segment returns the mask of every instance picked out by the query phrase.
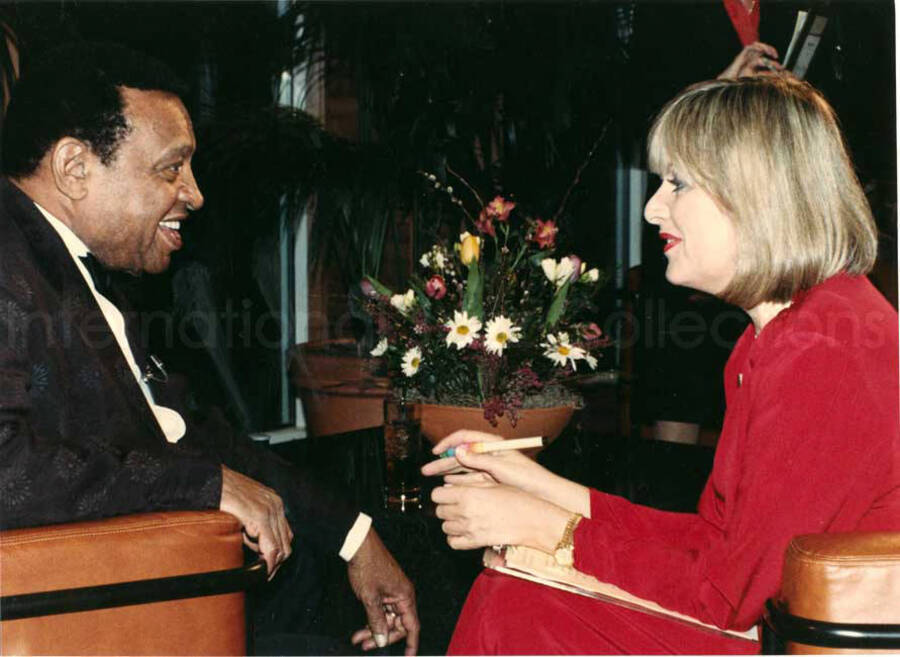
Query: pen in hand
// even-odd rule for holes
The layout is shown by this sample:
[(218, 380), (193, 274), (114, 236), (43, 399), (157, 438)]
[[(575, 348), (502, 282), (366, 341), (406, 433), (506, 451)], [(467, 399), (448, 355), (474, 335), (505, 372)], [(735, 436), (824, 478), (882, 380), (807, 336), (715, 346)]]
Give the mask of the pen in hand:
[(453, 446), (440, 454), (441, 458), (451, 457), (455, 455), (458, 449), (472, 453), (487, 453), (510, 450), (520, 450), (539, 447), (543, 446), (544, 442), (541, 436), (523, 438), (506, 440), (468, 443), (463, 443), (454, 448)]

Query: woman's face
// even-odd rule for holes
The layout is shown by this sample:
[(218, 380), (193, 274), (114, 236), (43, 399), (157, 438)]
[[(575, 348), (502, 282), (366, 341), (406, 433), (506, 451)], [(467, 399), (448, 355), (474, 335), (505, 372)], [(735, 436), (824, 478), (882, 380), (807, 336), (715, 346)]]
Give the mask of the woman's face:
[(644, 217), (650, 223), (659, 227), (661, 246), (668, 260), (666, 277), (669, 282), (717, 295), (724, 291), (735, 274), (737, 258), (736, 234), (731, 219), (716, 205), (711, 196), (697, 186), (685, 174), (669, 169), (657, 191), (645, 206)]

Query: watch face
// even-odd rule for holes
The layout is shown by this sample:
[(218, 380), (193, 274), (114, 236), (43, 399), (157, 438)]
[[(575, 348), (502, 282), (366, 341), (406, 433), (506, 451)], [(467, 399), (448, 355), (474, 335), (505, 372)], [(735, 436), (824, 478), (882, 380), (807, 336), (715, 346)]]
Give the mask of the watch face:
[(554, 557), (557, 563), (562, 566), (572, 566), (574, 563), (574, 547), (565, 547), (555, 550)]

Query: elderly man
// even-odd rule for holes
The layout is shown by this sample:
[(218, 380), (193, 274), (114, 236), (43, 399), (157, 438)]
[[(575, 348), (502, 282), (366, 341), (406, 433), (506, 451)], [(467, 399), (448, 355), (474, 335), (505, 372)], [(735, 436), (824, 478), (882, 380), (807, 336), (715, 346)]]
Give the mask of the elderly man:
[[(168, 385), (157, 385), (139, 340), (132, 340), (115, 292), (101, 285), (99, 269), (157, 273), (167, 269), (172, 253), (181, 247), (180, 225), (205, 202), (190, 167), (196, 145), (190, 118), (180, 97), (180, 82), (160, 63), (115, 45), (81, 44), (61, 48), (32, 69), (17, 85), (5, 120), (2, 149), (4, 179), (0, 183), (0, 527), (11, 528), (155, 510), (217, 508), (237, 516), (244, 528), (247, 545), (265, 558), (271, 578), (297, 547), (299, 553), (284, 566), (293, 573), (309, 572), (309, 553), (338, 554), (347, 561), (351, 587), (364, 605), (369, 625), (352, 637), (366, 649), (406, 638), (407, 655), (416, 652), (419, 628), (413, 588), (371, 527), (371, 519), (351, 508), (330, 486), (257, 447), (214, 415), (201, 420), (186, 409)], [(304, 596), (300, 583), (294, 597)]]

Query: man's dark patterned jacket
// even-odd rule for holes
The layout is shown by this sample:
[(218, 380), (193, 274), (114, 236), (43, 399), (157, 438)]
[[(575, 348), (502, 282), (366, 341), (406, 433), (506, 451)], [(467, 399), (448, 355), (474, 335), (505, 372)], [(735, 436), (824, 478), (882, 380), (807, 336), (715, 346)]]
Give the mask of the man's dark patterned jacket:
[(322, 551), (336, 553), (357, 514), (339, 494), (317, 479), (315, 473), (297, 470), (237, 433), (215, 413), (199, 424), (170, 393), (157, 401), (181, 411), (189, 429), (178, 444), (168, 444), (148, 406), (100, 310), (61, 239), (26, 195), (5, 179), (0, 179), (0, 529), (32, 526), (146, 511), (217, 508), (220, 500), (222, 463), (272, 487), (283, 497), (295, 535)]

